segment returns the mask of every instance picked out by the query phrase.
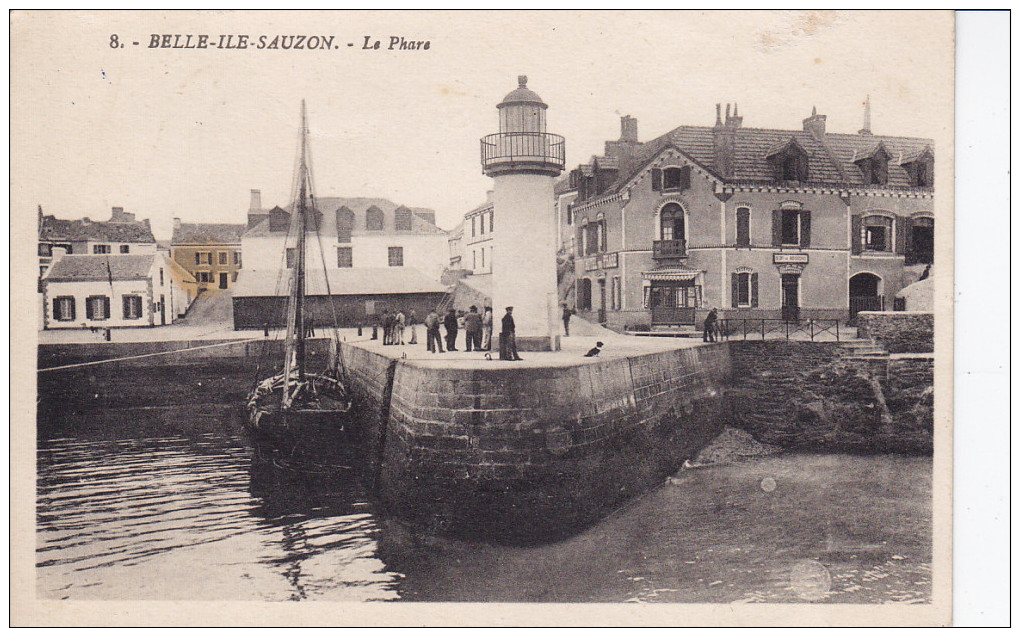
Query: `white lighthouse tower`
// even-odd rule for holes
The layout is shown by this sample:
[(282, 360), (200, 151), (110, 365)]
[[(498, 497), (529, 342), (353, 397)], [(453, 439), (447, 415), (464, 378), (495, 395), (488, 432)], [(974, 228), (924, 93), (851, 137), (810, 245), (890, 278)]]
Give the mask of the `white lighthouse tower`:
[(499, 133), (488, 135), (481, 139), (481, 159), (484, 173), (494, 179), (493, 199), (495, 227), (492, 272), (494, 339), (500, 328), (500, 320), (507, 306), (513, 306), (518, 349), (534, 351), (554, 351), (560, 348), (557, 282), (553, 179), (563, 170), (565, 161), (565, 142), (562, 136), (546, 132), (546, 105), (538, 95), (527, 88), (527, 76), (518, 76), (519, 87), (507, 95), (497, 107), (499, 111)]

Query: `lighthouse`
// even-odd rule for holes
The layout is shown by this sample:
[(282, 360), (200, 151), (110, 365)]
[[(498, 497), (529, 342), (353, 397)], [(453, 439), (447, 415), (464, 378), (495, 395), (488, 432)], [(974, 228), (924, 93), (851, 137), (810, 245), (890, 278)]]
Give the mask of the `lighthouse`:
[(496, 106), (499, 112), (499, 132), (481, 138), (481, 160), (484, 173), (494, 179), (493, 206), (495, 221), (492, 272), (492, 298), (494, 310), (494, 336), (500, 328), (499, 319), (505, 314), (507, 305), (513, 307), (518, 349), (532, 351), (555, 351), (560, 349), (560, 327), (558, 311), (554, 199), (553, 182), (565, 166), (565, 142), (562, 136), (546, 132), (546, 105), (538, 95), (527, 87), (527, 76), (518, 76), (519, 85)]

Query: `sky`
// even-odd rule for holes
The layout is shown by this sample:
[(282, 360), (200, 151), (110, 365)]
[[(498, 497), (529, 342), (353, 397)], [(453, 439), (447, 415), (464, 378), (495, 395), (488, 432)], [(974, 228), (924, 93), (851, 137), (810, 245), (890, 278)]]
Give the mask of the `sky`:
[[(566, 136), (568, 168), (602, 151), (604, 141), (618, 138), (621, 114), (638, 118), (640, 139), (649, 140), (681, 124), (713, 125), (716, 103), (738, 102), (744, 126), (798, 129), (813, 107), (826, 116), (829, 131), (853, 133), (861, 128), (865, 96), (870, 95), (874, 133), (941, 138), (952, 125), (952, 13), (893, 12), (363, 12), (19, 12), (11, 16), (11, 204), (15, 223), (35, 224), (36, 206), (57, 217), (107, 219), (113, 205), (151, 220), (156, 238), (169, 239), (174, 216), (188, 222), (244, 222), (251, 188), (261, 189), (264, 206), (287, 203), (296, 153), (301, 99), (307, 102), (314, 169), (318, 196), (378, 196), (406, 205), (435, 209), (439, 226), (451, 229), (465, 212), (483, 201), (491, 184), (479, 165), (479, 138), (498, 129), (496, 105), (524, 73), (548, 106), (548, 131)], [(149, 49), (153, 34), (232, 35), (266, 36), (303, 34), (335, 37), (331, 50)], [(428, 50), (387, 50), (391, 37), (430, 42)], [(382, 42), (379, 50), (363, 50), (365, 37)]]

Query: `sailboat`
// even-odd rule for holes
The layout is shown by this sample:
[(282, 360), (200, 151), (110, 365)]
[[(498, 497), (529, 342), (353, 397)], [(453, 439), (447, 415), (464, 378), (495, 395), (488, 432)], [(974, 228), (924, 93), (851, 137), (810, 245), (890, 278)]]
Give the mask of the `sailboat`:
[[(318, 236), (318, 228), (308, 143), (308, 128), (305, 104), (302, 100), (299, 156), (294, 181), (294, 200), (288, 239), (295, 238), (293, 265), (288, 276), (289, 288), (284, 362), (281, 371), (255, 384), (248, 396), (246, 407), (246, 426), (257, 435), (284, 441), (296, 448), (304, 444), (320, 444), (332, 441), (349, 429), (347, 421), (352, 405), (351, 397), (342, 379), (344, 371), (335, 315), (333, 329), (335, 350), (326, 369), (320, 373), (312, 373), (307, 370), (306, 327), (309, 323), (306, 293), (306, 254), (308, 233), (311, 228)], [(327, 272), (323, 266), (323, 274), (326, 279), (327, 297), (332, 301)]]

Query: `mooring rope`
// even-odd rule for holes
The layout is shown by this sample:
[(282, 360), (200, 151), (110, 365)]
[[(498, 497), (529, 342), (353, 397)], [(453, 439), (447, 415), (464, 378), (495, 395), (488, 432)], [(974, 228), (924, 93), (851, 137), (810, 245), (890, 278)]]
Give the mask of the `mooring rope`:
[(116, 362), (165, 355), (202, 350), (212, 348), (260, 341), (264, 341), (264, 337), (247, 339), (189, 348), (166, 351), (107, 359), (89, 362), (43, 368), (37, 369), (37, 372), (47, 372), (89, 366), (106, 363)]

